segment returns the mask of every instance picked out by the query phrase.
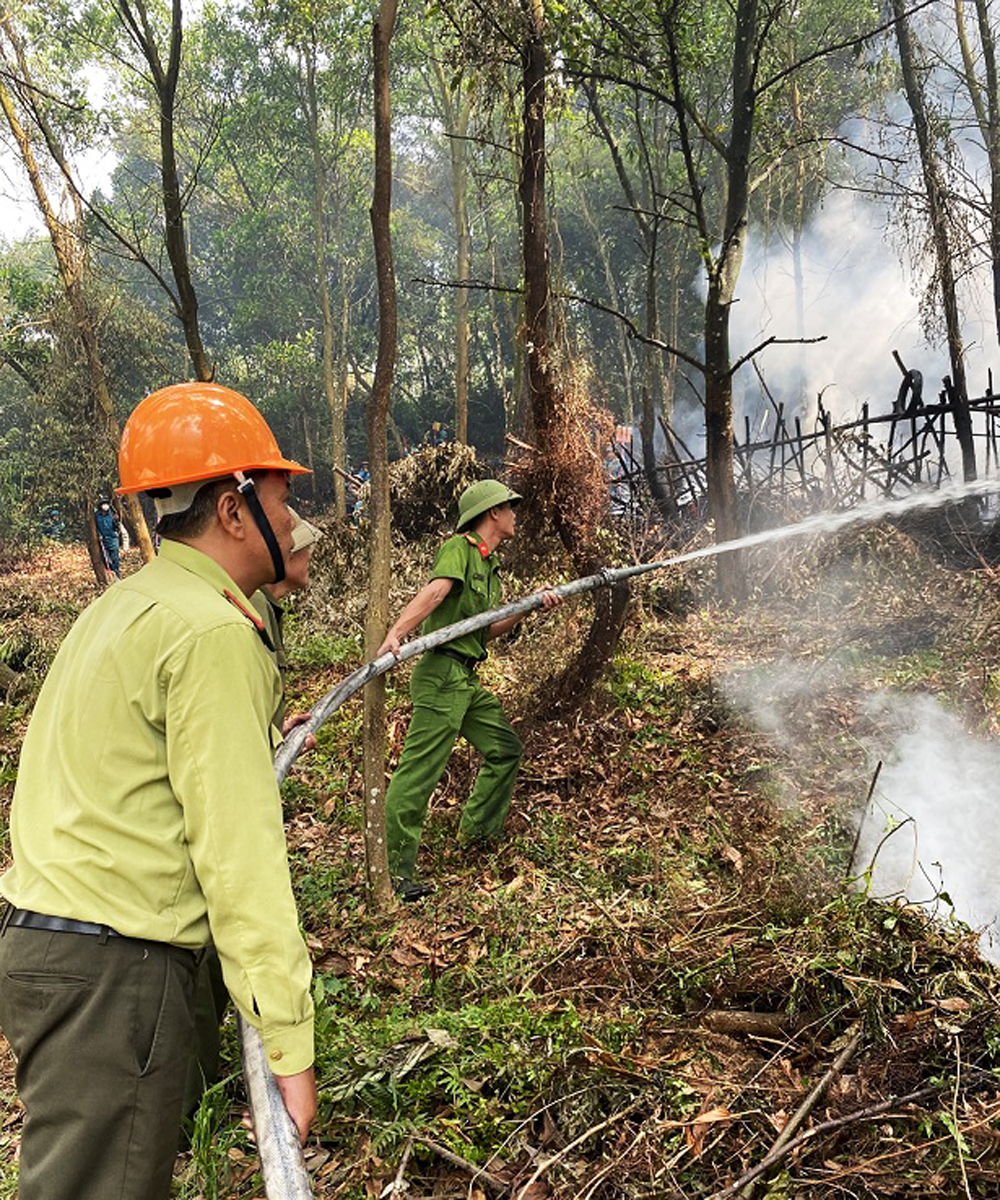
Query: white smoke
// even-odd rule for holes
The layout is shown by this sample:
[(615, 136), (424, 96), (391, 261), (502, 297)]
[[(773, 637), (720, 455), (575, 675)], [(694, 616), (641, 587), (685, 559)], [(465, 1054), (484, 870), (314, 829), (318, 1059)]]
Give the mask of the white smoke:
[[(868, 808), (860, 816), (852, 873), (873, 898), (917, 903), (940, 920), (956, 919), (981, 933), (980, 947), (984, 956), (1000, 962), (1000, 826), (992, 823), (1000, 771), (1000, 742), (968, 734), (960, 719), (931, 695), (882, 691), (861, 697), (835, 656), (808, 668), (789, 659), (737, 671), (727, 676), (722, 685), (726, 697), (801, 768), (813, 747), (822, 755), (825, 747), (812, 745), (829, 726), (820, 718), (829, 694), (861, 701), (850, 739), (871, 780), (882, 763)], [(780, 776), (779, 801), (793, 807), (797, 794), (795, 781)]]
[[(858, 418), (866, 401), (872, 415), (891, 411), (902, 377), (892, 351), (897, 351), (906, 367), (923, 372), (925, 403), (935, 403), (950, 366), (945, 342), (929, 343), (921, 324), (919, 297), (925, 282), (912, 276), (883, 205), (851, 191), (831, 191), (814, 215), (802, 239), (804, 328), (799, 334), (792, 246), (775, 238), (767, 246), (751, 231), (731, 313), (731, 352), (735, 360), (772, 337), (794, 343), (769, 345), (755, 360), (774, 402), (783, 404), (790, 429), (797, 414), (803, 418), (803, 430), (810, 432), (817, 413), (817, 396), (838, 423)], [(983, 272), (963, 280), (963, 331), (969, 392), (973, 397), (985, 394), (991, 362), (983, 346), (994, 347), (989, 280)], [(744, 415), (750, 416), (752, 438), (774, 432), (774, 412), (752, 364), (747, 363), (734, 376), (735, 431), (741, 442), (745, 436)], [(681, 390), (675, 419), (696, 454), (703, 453), (703, 415), (686, 404)], [(703, 301), (706, 287), (700, 276), (692, 285)], [(803, 344), (794, 341), (799, 337), (826, 340)]]
[(899, 731), (883, 758), (877, 786), (861, 826), (854, 867), (876, 898), (902, 897), (921, 905), (936, 905), (939, 915), (948, 913), (951, 901), (958, 919), (982, 932), (981, 947), (985, 956), (1000, 961), (1000, 876), (996, 869), (1000, 848), (1000, 826), (994, 824), (997, 782), (1000, 777), (1000, 745), (995, 740), (972, 737), (959, 719), (932, 696), (882, 693), (872, 698), (867, 712), (879, 722), (888, 721)]
[[(924, 402), (935, 403), (945, 375), (951, 374), (946, 344), (928, 344), (920, 320), (919, 293), (925, 281), (913, 277), (902, 258), (882, 205), (843, 190), (827, 196), (803, 237), (804, 338), (826, 338), (815, 344), (768, 347), (757, 362), (771, 391), (792, 413), (801, 408), (810, 420), (816, 413), (816, 397), (822, 394), (824, 407), (840, 422), (860, 415), (862, 403), (869, 402), (873, 414), (890, 411), (902, 377), (892, 353), (897, 350), (906, 367), (924, 373)], [(769, 338), (797, 338), (796, 302), (791, 247), (777, 243), (766, 249), (751, 238), (739, 286), (740, 301), (733, 308), (732, 343), (740, 354)], [(969, 278), (963, 290), (963, 330), (970, 395), (983, 395), (987, 384), (983, 339), (989, 336), (989, 280)], [(752, 367), (746, 366), (738, 373), (737, 388), (742, 407), (753, 415), (761, 406), (761, 388)]]

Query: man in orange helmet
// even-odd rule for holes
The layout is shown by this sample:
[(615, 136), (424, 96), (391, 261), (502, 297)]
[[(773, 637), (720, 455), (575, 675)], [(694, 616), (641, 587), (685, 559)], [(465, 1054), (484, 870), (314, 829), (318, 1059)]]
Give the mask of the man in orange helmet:
[(245, 397), (214, 384), (192, 383), (163, 389), (142, 401), (125, 426), (119, 458), (122, 492), (146, 491), (155, 501), (162, 544), (158, 558), (95, 601), (75, 623), (49, 670), (24, 741), (10, 823), (14, 864), (0, 881), (6, 904), (0, 924), (0, 1023), (18, 1059), (17, 1084), (25, 1109), (19, 1183), (21, 1200), (164, 1200), (169, 1194), (192, 1031), (192, 995), (197, 964), (211, 938), (217, 948), (227, 988), (240, 1012), (259, 1029), (285, 1105), (304, 1139), (316, 1111), (309, 963), (290, 886), (280, 801), (272, 764), (279, 682), (260, 620), (247, 599), (258, 587), (281, 579), (291, 546), (289, 476), (305, 470), (281, 455), (270, 429)]

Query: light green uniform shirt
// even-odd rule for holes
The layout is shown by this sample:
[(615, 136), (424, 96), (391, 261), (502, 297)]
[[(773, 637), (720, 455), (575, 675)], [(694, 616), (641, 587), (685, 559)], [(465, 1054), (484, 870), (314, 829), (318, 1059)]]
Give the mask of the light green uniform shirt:
[(261, 1030), (271, 1067), (279, 1075), (305, 1070), (314, 1059), (310, 963), (299, 929), (288, 869), (282, 810), (271, 757), (278, 737), (270, 722), (279, 699), (278, 673), (255, 627), (247, 600), (220, 565), (191, 547), (165, 539), (157, 559), (106, 592), (78, 618), (49, 670), (23, 744), (11, 817), (14, 865), (0, 880), (1, 894), (19, 908), (109, 925), (121, 934), (196, 949), (214, 939), (228, 989), (241, 1013)]

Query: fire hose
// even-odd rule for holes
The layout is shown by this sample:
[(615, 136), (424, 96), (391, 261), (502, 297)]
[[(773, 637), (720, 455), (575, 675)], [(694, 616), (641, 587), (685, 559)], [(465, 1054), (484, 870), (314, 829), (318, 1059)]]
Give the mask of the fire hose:
[[(258, 1150), (265, 1193), (269, 1200), (310, 1200), (313, 1194), (296, 1127), (289, 1116), (267, 1059), (260, 1032), (241, 1015), (238, 1020), (244, 1076)], [(308, 719), (292, 730), (275, 757), (276, 778), (280, 784), (301, 752), (308, 736), (318, 730), (353, 694), (398, 664), (505, 618), (524, 615), (544, 605), (544, 591), (539, 591), (492, 611), (462, 620), (402, 645), (399, 654), (387, 653), (363, 664), (333, 688), (311, 709)], [(666, 561), (605, 571), (548, 589), (563, 598), (611, 585), (666, 565)]]
[[(969, 497), (995, 494), (1000, 488), (996, 479), (952, 484), (892, 500), (871, 501), (837, 513), (821, 513), (784, 527), (767, 530), (656, 561), (601, 571), (530, 595), (494, 610), (460, 621), (405, 643), (398, 654), (386, 653), (361, 665), (317, 702), (307, 720), (293, 729), (275, 757), (275, 772), (280, 785), (306, 742), (353, 694), (398, 664), (500, 620), (527, 614), (544, 606), (544, 591), (550, 591), (564, 599), (607, 586), (611, 586), (666, 567), (727, 552), (814, 533), (831, 533), (854, 524), (870, 522), (914, 509), (933, 508)], [(245, 1080), (255, 1129), (267, 1200), (309, 1200), (313, 1195), (296, 1128), (290, 1118), (267, 1062), (260, 1033), (241, 1016), (239, 1020)]]

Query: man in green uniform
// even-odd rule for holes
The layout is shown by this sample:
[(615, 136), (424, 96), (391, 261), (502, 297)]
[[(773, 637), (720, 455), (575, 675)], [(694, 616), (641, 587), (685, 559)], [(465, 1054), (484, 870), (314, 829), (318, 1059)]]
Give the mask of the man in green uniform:
[[(495, 840), (500, 834), (510, 804), (522, 747), (497, 698), (481, 685), (476, 668), (487, 658), (486, 641), (509, 632), (522, 618), (513, 617), (458, 638), (420, 657), (413, 670), (410, 685), (413, 713), (405, 744), (386, 796), (387, 844), (389, 867), (397, 894), (406, 901), (419, 900), (432, 889), (414, 879), (415, 863), (430, 797), (443, 773), (458, 735), (464, 736), (485, 758), (460, 821), (459, 838), (464, 843)], [(499, 606), (501, 590), (496, 549), (516, 534), (516, 506), (521, 497), (497, 480), (484, 480), (467, 487), (460, 497), (456, 533), (441, 546), (435, 561), (430, 580), (403, 609), (377, 652), (399, 654), (401, 640), (421, 623), (423, 635)], [(545, 591), (546, 609), (560, 602), (553, 592)]]
[(283, 458), (264, 420), (243, 396), (213, 384), (191, 383), (163, 389), (144, 399), (126, 423), (119, 460), (123, 491), (147, 491), (157, 503), (162, 544), (158, 558), (95, 601), (72, 627), (48, 673), (23, 744), (10, 825), (14, 864), (0, 882), (6, 904), (0, 924), (0, 1024), (17, 1058), (17, 1084), (25, 1109), (20, 1166), (20, 1200), (167, 1200), (178, 1138), (184, 1077), (192, 1038), (193, 985), (199, 957), (211, 937), (220, 956), (227, 988), (241, 1013), (258, 1028), (289, 1114), (304, 1138), (316, 1110), (310, 968), (292, 895), (272, 750), (279, 737), (271, 724), (279, 693), (278, 674), (261, 637), (262, 624), (246, 598), (264, 583), (280, 580), (291, 542), (288, 477), (305, 469)]
[[(313, 549), (323, 534), (318, 528), (292, 510), (292, 551), (286, 564), (285, 578), (279, 583), (266, 585), (250, 596), (251, 602), (263, 620), (273, 647), (274, 658), (281, 678), (282, 698), (273, 723), (287, 736), (291, 726), (285, 728), (285, 686), (288, 664), (283, 635), (284, 613), (283, 600), (292, 593), (304, 590), (309, 585), (309, 568)], [(307, 718), (294, 719), (296, 724)]]
[[(228, 1006), (229, 995), (216, 949), (210, 945), (206, 949), (197, 972), (195, 999), (195, 1039), (186, 1076), (182, 1113), (186, 1120), (193, 1118), (207, 1089), (216, 1084), (220, 1077), (221, 1026)], [(262, 586), (249, 599), (263, 621), (264, 629), (280, 679), (280, 699), (271, 723), (286, 736), (294, 726), (308, 720), (308, 713), (285, 719), (285, 690), (288, 661), (283, 639), (284, 608), (281, 601), (290, 594), (305, 589), (309, 582), (309, 566), (313, 548), (322, 535), (320, 530), (300, 516), (295, 510), (289, 509), (292, 520), (291, 551), (286, 561), (284, 578), (279, 582)], [(187, 1120), (180, 1145), (184, 1149), (189, 1145)], [(315, 747), (315, 738), (309, 734), (303, 749)]]

